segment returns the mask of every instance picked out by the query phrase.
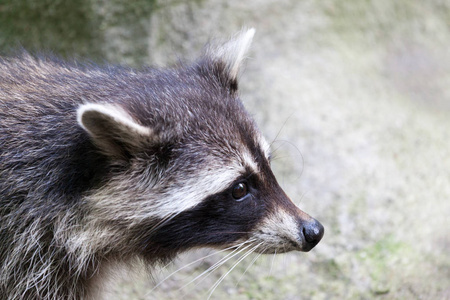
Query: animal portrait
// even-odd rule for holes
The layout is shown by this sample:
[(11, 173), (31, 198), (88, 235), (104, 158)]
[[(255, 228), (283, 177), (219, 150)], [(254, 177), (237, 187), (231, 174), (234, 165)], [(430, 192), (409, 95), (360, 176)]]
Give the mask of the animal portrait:
[(171, 261), (179, 254), (195, 248), (240, 249), (266, 254), (294, 251), (309, 251), (318, 244), (324, 233), (324, 228), (318, 221), (296, 206), (279, 185), (271, 168), (271, 147), (241, 102), (238, 79), (255, 31), (248, 28), (224, 43), (209, 45), (195, 61), (164, 68), (143, 67), (137, 69), (118, 65), (98, 64), (61, 59), (51, 55), (23, 52), (0, 58), (0, 299), (96, 299), (101, 292), (102, 281), (110, 266), (139, 262), (152, 269)]

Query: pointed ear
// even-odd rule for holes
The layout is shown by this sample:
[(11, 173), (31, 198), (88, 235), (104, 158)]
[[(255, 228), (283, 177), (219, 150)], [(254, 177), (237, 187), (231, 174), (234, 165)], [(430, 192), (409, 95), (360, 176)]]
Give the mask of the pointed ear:
[(140, 125), (127, 113), (119, 106), (111, 104), (91, 104), (93, 103), (80, 106), (77, 111), (77, 117), (78, 123), (90, 136), (95, 145), (103, 152), (109, 156), (120, 158), (126, 158), (131, 153), (156, 138), (150, 128)]
[(233, 89), (237, 89), (237, 78), (241, 67), (250, 47), (255, 32), (255, 28), (241, 31), (230, 40), (221, 46), (208, 48), (205, 55), (209, 64), (212, 64), (213, 69), (221, 78), (221, 82), (228, 85)]

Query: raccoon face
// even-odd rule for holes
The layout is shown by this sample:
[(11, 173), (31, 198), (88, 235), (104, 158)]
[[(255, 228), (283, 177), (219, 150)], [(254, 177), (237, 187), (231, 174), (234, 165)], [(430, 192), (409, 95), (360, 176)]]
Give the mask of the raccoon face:
[[(223, 185), (221, 191), (208, 196), (191, 208), (180, 213), (161, 227), (147, 239), (146, 245), (162, 247), (169, 250), (176, 242), (184, 249), (202, 246), (225, 248), (247, 242), (256, 247), (255, 251), (263, 253), (280, 253), (294, 250), (309, 251), (319, 242), (323, 235), (324, 230), (322, 225), (295, 206), (280, 187), (270, 169), (267, 161), (262, 160), (260, 167), (256, 170), (248, 166), (243, 167), (238, 171), (233, 181), (230, 172), (229, 183)], [(217, 170), (216, 176), (230, 171), (224, 168)], [(202, 188), (197, 192), (204, 193)], [(201, 187), (201, 183), (197, 186)]]
[(270, 168), (269, 147), (239, 100), (237, 93), (237, 76), (239, 68), (255, 31), (249, 30), (218, 49), (209, 50), (194, 66), (162, 74), (163, 80), (150, 79), (148, 86), (154, 86), (152, 92), (139, 100), (116, 103), (87, 103), (78, 108), (78, 123), (88, 133), (93, 143), (117, 166), (117, 171), (104, 186), (93, 192), (86, 201), (91, 205), (92, 217), (98, 227), (120, 229), (123, 237), (122, 243), (129, 245), (145, 256), (169, 255), (195, 247), (210, 247), (221, 248), (232, 247), (244, 242), (252, 244), (256, 251), (263, 253), (279, 253), (293, 250), (310, 251), (320, 240), (325, 232), (322, 225), (295, 206), (279, 186)]

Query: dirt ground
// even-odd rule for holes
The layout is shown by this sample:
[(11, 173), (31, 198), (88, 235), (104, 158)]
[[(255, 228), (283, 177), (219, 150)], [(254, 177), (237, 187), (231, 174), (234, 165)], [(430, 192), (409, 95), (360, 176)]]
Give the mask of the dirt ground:
[[(123, 1), (86, 1), (98, 15), (94, 55), (99, 52), (108, 61), (134, 65), (145, 63), (163, 65), (173, 63), (180, 57), (194, 58), (208, 39), (229, 36), (243, 27), (255, 27), (257, 31), (240, 83), (241, 97), (272, 145), (274, 170), (283, 188), (301, 208), (322, 222), (325, 227), (325, 236), (319, 245), (309, 253), (293, 253), (267, 256), (221, 253), (205, 250), (194, 251), (182, 256), (173, 264), (155, 272), (154, 277), (124, 275), (111, 284), (108, 299), (275, 299), (450, 299), (450, 2), (441, 0), (357, 1), (324, 0), (192, 1), (135, 1), (142, 6), (158, 4), (151, 13), (137, 9), (133, 10)], [(229, 259), (221, 266), (216, 265), (224, 257)], [(86, 42), (78, 53), (86, 54)], [(211, 266), (215, 271), (203, 273)]]

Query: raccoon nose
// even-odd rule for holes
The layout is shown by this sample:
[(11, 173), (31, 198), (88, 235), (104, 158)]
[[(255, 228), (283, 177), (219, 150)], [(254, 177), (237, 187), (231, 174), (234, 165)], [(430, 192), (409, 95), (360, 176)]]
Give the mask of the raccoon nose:
[(302, 233), (304, 237), (305, 243), (303, 244), (302, 251), (306, 251), (305, 252), (309, 251), (317, 245), (322, 238), (324, 234), (324, 228), (321, 223), (314, 219), (312, 219), (306, 223), (303, 224), (302, 229)]

